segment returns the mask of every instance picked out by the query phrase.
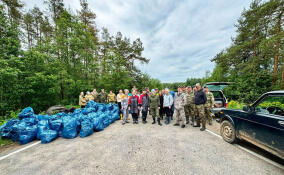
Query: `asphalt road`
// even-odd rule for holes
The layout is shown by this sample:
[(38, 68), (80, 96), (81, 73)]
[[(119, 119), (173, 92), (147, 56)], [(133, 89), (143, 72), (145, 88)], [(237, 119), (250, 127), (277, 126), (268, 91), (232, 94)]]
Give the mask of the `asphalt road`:
[[(36, 174), (92, 174), (143, 174), (147, 175), (152, 174), (211, 174), (271, 174), (275, 175), (280, 174), (284, 174), (284, 170), (270, 164), (226, 142), (207, 132), (200, 132), (198, 128), (193, 128), (189, 126), (183, 129), (172, 125), (167, 125), (160, 126), (149, 123), (144, 125), (140, 122), (138, 125), (128, 124), (122, 126), (120, 120), (111, 125), (103, 131), (94, 134), (85, 138), (66, 139), (60, 138), (48, 144), (38, 144), (30, 148), (12, 155), (0, 161), (0, 174), (6, 175), (15, 174), (27, 174), (31, 175)], [(1, 152), (0, 157), (15, 151), (12, 149)]]

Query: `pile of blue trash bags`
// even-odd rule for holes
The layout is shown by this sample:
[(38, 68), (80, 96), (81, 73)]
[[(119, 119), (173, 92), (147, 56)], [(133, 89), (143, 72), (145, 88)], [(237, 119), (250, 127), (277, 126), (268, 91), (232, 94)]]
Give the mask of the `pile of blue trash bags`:
[(102, 131), (112, 123), (120, 119), (119, 112), (119, 108), (117, 104), (103, 104), (90, 101), (84, 109), (77, 109), (72, 113), (58, 113), (54, 115), (36, 115), (31, 107), (28, 107), (22, 110), (18, 115), (18, 119), (13, 119), (9, 120), (4, 124), (0, 128), (0, 137), (5, 138), (11, 139), (14, 141), (19, 141), (20, 144), (25, 144), (37, 139), (42, 141), (40, 143), (48, 143), (54, 140), (58, 137), (61, 137), (69, 139), (75, 138), (78, 134), (81, 137), (86, 137), (90, 135), (94, 132)]

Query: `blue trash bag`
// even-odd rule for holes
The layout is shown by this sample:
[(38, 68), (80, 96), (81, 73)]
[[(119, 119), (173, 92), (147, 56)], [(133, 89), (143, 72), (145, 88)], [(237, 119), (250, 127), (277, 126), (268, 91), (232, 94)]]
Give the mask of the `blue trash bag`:
[(62, 119), (59, 119), (55, 120), (50, 120), (49, 123), (51, 129), (57, 131), (63, 130), (62, 129)]
[(82, 109), (81, 108), (74, 110), (74, 112), (72, 113), (72, 117), (76, 117), (80, 114), (82, 113)]
[(103, 120), (104, 128), (108, 127), (110, 124), (109, 119), (107, 115), (104, 114), (100, 116), (104, 119)]
[(37, 115), (37, 120), (50, 120), (48, 119), (52, 116), (46, 115)]
[(0, 136), (3, 138), (7, 138), (11, 139), (12, 138), (13, 130), (13, 125), (14, 125), (20, 122), (19, 121), (18, 119), (11, 119), (9, 120), (4, 124), (1, 126), (0, 127)]
[(51, 129), (49, 127), (49, 121), (47, 120), (41, 120), (39, 121), (37, 127), (38, 125), (37, 139), (40, 140), (41, 138), (42, 133), (46, 130), (47, 130)]
[(25, 144), (30, 142), (36, 139), (37, 133), (37, 125), (29, 126), (27, 126), (27, 124), (25, 129), (20, 129), (19, 132), (19, 140), (20, 144)]
[(37, 119), (34, 117), (30, 117), (32, 118), (24, 118), (20, 121), (23, 122), (27, 123), (25, 124), (29, 126), (30, 126), (34, 125), (38, 123)]
[(24, 118), (27, 118), (34, 117), (34, 110), (30, 107), (28, 107), (24, 109), (21, 111), (22, 112), (18, 114), (18, 116), (20, 120)]
[(69, 139), (74, 138), (77, 136), (77, 128), (78, 126), (77, 119), (72, 117), (68, 115), (66, 116), (64, 116), (62, 120), (63, 121), (62, 125), (63, 123), (62, 137), (65, 138)]
[(93, 121), (91, 117), (87, 117), (83, 119), (81, 123), (80, 136), (81, 137), (86, 137), (92, 134), (93, 134), (94, 129), (93, 128)]
[(93, 108), (84, 108), (82, 112), (85, 116), (86, 115), (90, 113), (95, 112), (95, 109)]
[(86, 107), (87, 108), (97, 108), (97, 103), (92, 100), (90, 101), (89, 101)]
[(48, 130), (43, 131), (42, 135), (41, 136), (41, 143), (49, 143), (57, 138), (58, 134), (57, 131), (51, 130), (50, 129)]
[(97, 118), (93, 118), (93, 129), (96, 131), (100, 131), (104, 130), (104, 126), (103, 119), (102, 117), (95, 117)]
[(107, 110), (111, 111), (111, 109), (112, 111), (114, 107), (113, 104), (109, 103), (111, 104), (107, 104), (106, 106)]
[(120, 120), (120, 117), (119, 113), (114, 113), (116, 114), (112, 114), (114, 115), (114, 119), (116, 120)]
[(104, 112), (106, 111), (106, 105), (101, 103), (96, 105), (98, 106), (96, 107), (98, 107), (97, 111)]
[(55, 114), (56, 119), (59, 119), (63, 117), (69, 115), (63, 112), (62, 112), (60, 113)]

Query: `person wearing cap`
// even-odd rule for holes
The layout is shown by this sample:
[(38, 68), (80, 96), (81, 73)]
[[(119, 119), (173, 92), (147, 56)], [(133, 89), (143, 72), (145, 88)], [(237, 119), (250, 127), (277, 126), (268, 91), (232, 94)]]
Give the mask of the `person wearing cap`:
[(213, 117), (213, 113), (212, 115), (211, 109), (214, 108), (214, 104), (215, 102), (213, 93), (209, 91), (209, 89), (206, 85), (204, 88), (205, 95), (206, 93), (207, 100), (204, 107), (205, 111), (205, 115), (208, 121), (209, 125), (212, 125)]
[(202, 126), (200, 130), (203, 131), (206, 129), (206, 120), (205, 116), (204, 105), (206, 104), (207, 98), (205, 93), (201, 88), (201, 87), (200, 83), (197, 83), (196, 86), (197, 91), (195, 93), (195, 107), (196, 113), (197, 125), (194, 126), (196, 127), (200, 127), (200, 121), (202, 125)]
[(166, 125), (170, 124), (172, 113), (171, 108), (173, 104), (173, 98), (171, 94), (170, 95), (169, 90), (167, 87), (165, 90), (165, 93), (163, 97), (163, 106), (166, 114), (165, 123)]
[(140, 109), (142, 113), (142, 121), (145, 125), (147, 122), (147, 115), (149, 108), (149, 95), (147, 93), (147, 89), (143, 89), (142, 94), (140, 97), (140, 104), (141, 108)]
[(153, 120), (152, 124), (155, 124), (156, 122), (156, 117), (157, 119), (158, 123), (161, 127), (162, 125), (160, 121), (159, 111), (160, 105), (160, 100), (159, 96), (156, 95), (156, 93), (155, 89), (152, 89), (151, 91), (151, 95), (149, 97), (149, 104), (151, 113)]
[(186, 99), (181, 87), (178, 87), (178, 91), (174, 99), (174, 104), (175, 108), (174, 113), (176, 120), (176, 124), (175, 122), (174, 126), (180, 126), (181, 124), (181, 128), (185, 128), (185, 116), (184, 107), (186, 103)]
[(129, 110), (132, 116), (133, 122), (133, 124), (138, 124), (138, 112), (140, 107), (139, 106), (139, 98), (136, 94), (136, 90), (133, 89), (132, 91), (132, 95), (133, 96), (129, 97), (128, 107), (129, 105)]

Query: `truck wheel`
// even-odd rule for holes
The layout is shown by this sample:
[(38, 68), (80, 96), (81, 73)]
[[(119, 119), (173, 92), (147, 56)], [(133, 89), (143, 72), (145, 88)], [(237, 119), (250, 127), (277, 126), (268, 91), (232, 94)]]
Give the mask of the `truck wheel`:
[(236, 142), (237, 139), (236, 138), (235, 129), (231, 122), (227, 121), (229, 120), (225, 120), (221, 123), (221, 127), (220, 132), (222, 137), (225, 141), (229, 143), (233, 143)]

